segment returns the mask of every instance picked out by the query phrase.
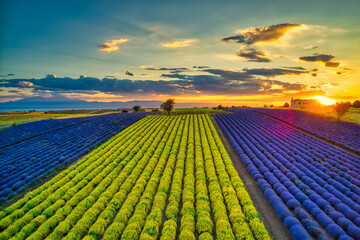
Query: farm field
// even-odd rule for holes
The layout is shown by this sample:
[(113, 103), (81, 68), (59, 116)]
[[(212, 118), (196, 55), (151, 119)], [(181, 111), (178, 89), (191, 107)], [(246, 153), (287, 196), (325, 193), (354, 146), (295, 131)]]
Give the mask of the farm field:
[[(246, 109), (227, 111), (197, 109), (189, 114), (190, 109), (184, 109), (171, 116), (146, 113), (117, 113), (88, 117), (37, 121), (16, 126), (0, 132), (0, 198), (5, 201), (25, 189), (47, 173), (66, 163), (77, 162), (0, 212), (0, 239), (207, 239), (271, 239), (267, 230), (247, 191), (248, 186), (243, 183), (228, 154), (211, 120), (210, 113), (228, 139), (238, 158), (249, 173), (261, 195), (252, 195), (270, 203), (268, 210), (273, 207), (275, 219), (289, 230), (283, 237), (291, 235), (293, 239), (315, 240), (330, 239), (348, 240), (360, 238), (360, 157), (355, 152), (359, 144), (352, 124), (340, 123), (335, 130), (332, 124), (294, 111), (265, 109)], [(340, 148), (315, 136), (326, 139), (331, 138)], [(319, 125), (328, 132), (321, 133)], [(301, 124), (301, 119), (309, 124)], [(268, 213), (262, 209), (262, 214)]]
[(42, 112), (20, 113), (16, 113), (12, 114), (6, 113), (0, 113), (0, 127), (11, 126), (29, 122), (42, 120), (49, 119), (58, 119), (71, 118), (88, 117), (106, 114), (117, 113), (121, 113), (121, 110), (115, 111), (108, 109), (101, 109), (97, 110), (72, 110), (54, 111)]
[(23, 124), (7, 129), (0, 131), (0, 202), (12, 197), (49, 172), (64, 164), (69, 163), (78, 159), (109, 138), (138, 120), (147, 115), (143, 113), (125, 114), (118, 113), (99, 116), (78, 118), (45, 120)]
[(35, 121), (44, 119), (55, 118), (66, 116), (66, 114), (50, 114), (52, 115), (41, 113), (33, 113), (29, 114), (1, 114), (0, 117), (0, 127), (16, 124), (27, 122)]
[(260, 112), (285, 122), (296, 127), (306, 131), (310, 133), (323, 138), (333, 143), (337, 144), (341, 146), (357, 153), (360, 153), (360, 125), (355, 124), (353, 123), (329, 120), (322, 117), (311, 114), (305, 112), (292, 110), (268, 109), (253, 109), (253, 111)]
[[(251, 174), (277, 213), (289, 230), (294, 239), (360, 239), (360, 157), (296, 129), (273, 118), (249, 109), (244, 110), (236, 110), (234, 114), (218, 114), (216, 119), (243, 163)], [(310, 130), (317, 127), (309, 122)], [(335, 131), (329, 128), (329, 132)], [(353, 135), (349, 134), (350, 140)]]
[[(226, 113), (225, 111), (216, 109), (208, 108), (177, 108), (172, 114), (206, 114)], [(164, 114), (166, 114), (166, 112), (161, 113)]]
[(239, 177), (208, 115), (193, 115), (165, 116), (157, 115), (146, 117), (127, 128), (90, 153), (78, 162), (20, 200), (0, 212), (0, 239), (112, 239), (266, 239), (270, 238)]

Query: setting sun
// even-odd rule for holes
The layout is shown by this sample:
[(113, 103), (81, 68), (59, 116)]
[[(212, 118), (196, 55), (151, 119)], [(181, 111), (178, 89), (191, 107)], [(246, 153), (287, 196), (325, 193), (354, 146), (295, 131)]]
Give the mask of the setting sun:
[(324, 96), (318, 95), (320, 96), (314, 96), (309, 99), (314, 99), (318, 100), (321, 104), (326, 105), (332, 105), (336, 103), (338, 101), (333, 99), (332, 99), (325, 96)]

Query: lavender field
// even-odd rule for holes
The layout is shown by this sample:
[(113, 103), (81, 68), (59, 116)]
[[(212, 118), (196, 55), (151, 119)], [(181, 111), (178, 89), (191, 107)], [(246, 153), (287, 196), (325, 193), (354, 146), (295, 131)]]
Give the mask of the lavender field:
[(262, 113), (282, 121), (300, 129), (304, 130), (310, 133), (323, 138), (328, 141), (332, 142), (357, 153), (360, 153), (360, 126), (353, 123), (338, 121), (334, 121), (326, 119), (322, 117), (311, 114), (301, 111), (292, 110), (272, 109), (257, 109), (253, 111)]
[[(233, 114), (225, 114), (217, 115), (216, 119), (238, 154), (242, 162), (255, 180), (277, 213), (289, 230), (294, 239), (327, 239), (331, 237), (335, 239), (360, 239), (360, 157), (354, 154), (311, 135), (307, 134), (264, 114), (247, 109), (245, 110), (235, 110)], [(354, 140), (357, 136), (355, 132), (340, 123), (341, 127), (339, 136), (335, 140), (339, 145), (349, 143), (360, 144)], [(287, 113), (283, 111), (262, 111), (295, 124), (299, 123), (301, 118), (290, 118), (292, 113)], [(314, 121), (300, 126), (307, 126), (307, 130), (320, 135), (316, 123), (316, 118)], [(327, 136), (336, 135), (336, 130), (326, 123), (320, 125), (328, 130)]]

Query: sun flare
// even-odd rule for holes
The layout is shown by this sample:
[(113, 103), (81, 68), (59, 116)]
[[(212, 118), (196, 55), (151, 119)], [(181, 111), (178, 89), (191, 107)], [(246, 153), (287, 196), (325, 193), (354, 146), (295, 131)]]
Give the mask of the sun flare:
[(337, 100), (324, 96), (319, 95), (317, 96), (310, 97), (310, 99), (314, 99), (318, 100), (321, 104), (326, 105), (332, 105), (336, 103), (337, 101)]

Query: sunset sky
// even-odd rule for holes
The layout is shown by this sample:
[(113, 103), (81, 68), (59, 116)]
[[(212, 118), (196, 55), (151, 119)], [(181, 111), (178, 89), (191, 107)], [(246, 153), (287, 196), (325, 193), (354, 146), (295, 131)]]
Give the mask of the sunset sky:
[(33, 96), (49, 97), (58, 95), (90, 101), (162, 100), (173, 96), (177, 102), (204, 102), (228, 105), (255, 105), (267, 103), (280, 104), (293, 98), (306, 98), (321, 95), (338, 100), (347, 100), (352, 102), (360, 97), (360, 0), (332, 1), (316, 1), (183, 1), (63, 1), (33, 1), (3, 0), (0, 5), (0, 102), (12, 101)]

